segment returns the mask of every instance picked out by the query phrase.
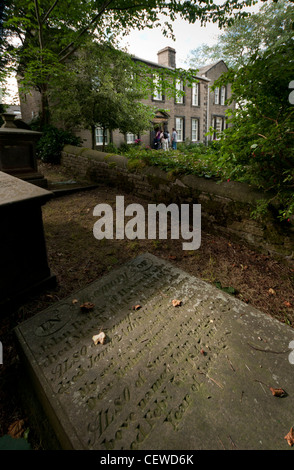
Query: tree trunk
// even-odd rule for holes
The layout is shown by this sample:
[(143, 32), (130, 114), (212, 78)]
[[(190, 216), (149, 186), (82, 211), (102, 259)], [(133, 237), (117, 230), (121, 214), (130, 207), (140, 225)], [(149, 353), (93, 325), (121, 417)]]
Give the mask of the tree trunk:
[(105, 143), (106, 133), (106, 129), (107, 128), (103, 127), (103, 145), (102, 150), (104, 153), (105, 149)]
[(91, 133), (92, 145), (92, 149), (95, 150), (95, 125), (91, 125)]
[(40, 120), (40, 125), (41, 129), (45, 126), (49, 124), (49, 116), (50, 116), (49, 112), (48, 93), (48, 88), (47, 84), (40, 86), (41, 100)]

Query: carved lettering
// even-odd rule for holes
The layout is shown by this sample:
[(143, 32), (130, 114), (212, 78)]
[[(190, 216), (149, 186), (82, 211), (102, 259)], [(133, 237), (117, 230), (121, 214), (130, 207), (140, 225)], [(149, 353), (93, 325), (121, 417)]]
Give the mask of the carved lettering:
[[(112, 275), (105, 281), (101, 280), (92, 288), (91, 295), (83, 293), (83, 299), (92, 300), (96, 307), (86, 314), (80, 312), (79, 305), (70, 307), (70, 321), (62, 322), (62, 315), (56, 310), (38, 325), (40, 340), (35, 349), (35, 355), (50, 389), (56, 394), (84, 446), (93, 449), (139, 449), (148, 444), (157, 427), (167, 432), (180, 433), (188, 415), (187, 411), (195, 401), (208, 371), (210, 355), (206, 357), (200, 352), (202, 347), (208, 351), (210, 342), (214, 340), (213, 353), (215, 357), (224, 354), (225, 334), (218, 332), (225, 316), (218, 313), (220, 309), (227, 311), (227, 303), (222, 299), (211, 300), (208, 294), (204, 296), (196, 283), (190, 283), (189, 276), (160, 261), (146, 257), (139, 262), (135, 261)], [(94, 345), (91, 337), (102, 329), (108, 338), (105, 344)], [(171, 304), (173, 298), (182, 299), (182, 307), (175, 309)], [(141, 303), (141, 309), (133, 311), (132, 306)]]

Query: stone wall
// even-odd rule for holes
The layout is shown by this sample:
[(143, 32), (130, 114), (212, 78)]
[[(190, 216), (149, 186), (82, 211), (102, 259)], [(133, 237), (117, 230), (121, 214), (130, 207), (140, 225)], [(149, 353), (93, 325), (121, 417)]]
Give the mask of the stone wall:
[(256, 208), (257, 201), (269, 197), (256, 189), (243, 183), (233, 182), (219, 182), (191, 175), (176, 177), (155, 167), (135, 166), (126, 157), (109, 154), (84, 148), (66, 145), (62, 153), (61, 164), (69, 170), (73, 177), (116, 187), (119, 195), (120, 190), (130, 193), (157, 203), (162, 202), (166, 204), (173, 202), (180, 204), (190, 203), (201, 204), (202, 222), (202, 228), (211, 232), (229, 236), (234, 239), (247, 244), (256, 250), (290, 259), (294, 256), (294, 225), (282, 227), (270, 213), (261, 220), (254, 220), (251, 216), (252, 211)]

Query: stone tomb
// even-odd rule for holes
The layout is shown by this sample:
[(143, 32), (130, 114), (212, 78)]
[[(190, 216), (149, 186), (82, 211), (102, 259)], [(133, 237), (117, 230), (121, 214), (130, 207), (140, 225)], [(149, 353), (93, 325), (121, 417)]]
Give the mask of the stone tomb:
[(36, 145), (42, 134), (42, 133), (18, 127), (20, 121), (14, 119), (15, 115), (6, 113), (1, 115), (5, 121), (0, 130), (0, 171), (2, 171), (41, 187), (48, 188), (48, 181), (38, 172), (36, 154)]
[(0, 260), (0, 314), (6, 311), (4, 307), (13, 302), (19, 297), (37, 288), (52, 285), (55, 281), (55, 276), (51, 274), (48, 264), (42, 217), (42, 206), (53, 196), (51, 192), (3, 172), (0, 172)]
[[(178, 269), (172, 264), (147, 254), (138, 257), (110, 274), (18, 326), (16, 332), (22, 354), (37, 392), (63, 449), (132, 450), (257, 449), (291, 449), (284, 437), (294, 423), (294, 366), (289, 345), (294, 339), (294, 330), (206, 283)], [(91, 338), (100, 332), (105, 332), (106, 343), (95, 345)], [(84, 313), (79, 306), (86, 302), (93, 302), (94, 308)], [(270, 388), (284, 388), (284, 397), (274, 396)], [(179, 300), (182, 305), (174, 306), (172, 300)]]

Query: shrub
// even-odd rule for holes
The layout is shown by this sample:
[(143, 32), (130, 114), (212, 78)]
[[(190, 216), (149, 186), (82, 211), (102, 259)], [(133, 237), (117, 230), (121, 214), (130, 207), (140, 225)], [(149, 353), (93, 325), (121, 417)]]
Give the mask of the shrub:
[(53, 126), (47, 126), (42, 130), (43, 134), (37, 144), (36, 153), (37, 157), (46, 163), (59, 164), (61, 156), (61, 152), (64, 146), (68, 144), (79, 146), (81, 145), (81, 139), (70, 132), (59, 129)]
[(294, 75), (293, 48), (293, 41), (289, 41), (253, 55), (245, 66), (236, 71), (230, 71), (225, 78), (232, 86), (232, 98), (237, 101), (238, 106), (229, 118), (232, 126), (223, 131), (220, 142), (219, 162), (226, 173), (226, 177), (239, 181), (246, 181), (257, 186), (272, 195), (272, 200), (280, 204), (278, 218), (286, 221), (294, 216), (294, 136), (293, 132), (294, 118), (294, 108), (289, 101), (289, 84)]

